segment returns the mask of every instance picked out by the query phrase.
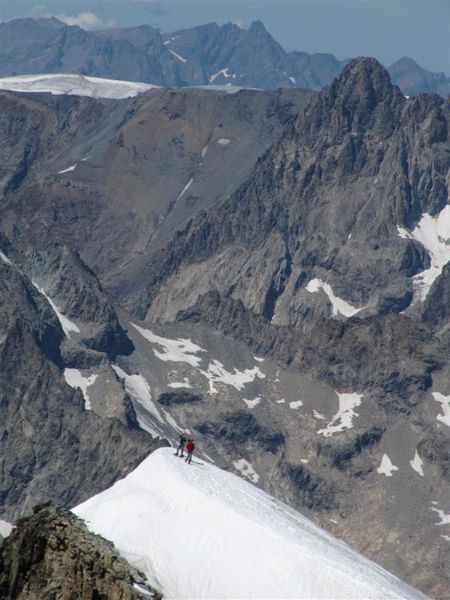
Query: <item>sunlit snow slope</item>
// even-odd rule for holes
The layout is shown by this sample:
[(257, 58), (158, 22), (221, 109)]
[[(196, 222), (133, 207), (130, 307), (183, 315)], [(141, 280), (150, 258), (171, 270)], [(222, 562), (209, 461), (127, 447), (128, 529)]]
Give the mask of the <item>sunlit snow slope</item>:
[(0, 78), (0, 89), (21, 92), (48, 92), (57, 95), (61, 95), (65, 94), (69, 95), (86, 96), (97, 98), (121, 99), (135, 96), (145, 92), (158, 86), (143, 83), (84, 76), (83, 75), (61, 74), (45, 74), (41, 75), (29, 75)]
[(114, 542), (119, 551), (135, 566), (143, 570), (152, 584), (167, 598), (292, 598), (351, 599), (424, 598), (424, 596), (320, 529), (305, 517), (243, 480), (214, 466), (197, 461), (190, 466), (174, 455), (173, 449), (164, 448), (153, 453), (133, 472), (110, 488), (74, 509), (75, 513), (86, 520), (90, 529)]

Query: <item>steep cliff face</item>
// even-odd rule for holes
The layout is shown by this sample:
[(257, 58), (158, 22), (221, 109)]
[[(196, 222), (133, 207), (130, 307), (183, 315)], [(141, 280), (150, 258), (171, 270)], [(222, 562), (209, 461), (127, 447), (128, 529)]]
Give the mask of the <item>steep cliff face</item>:
[(202, 90), (154, 90), (135, 99), (117, 101), (43, 95), (32, 98), (4, 92), (0, 97), (6, 115), (2, 122), (6, 143), (1, 147), (5, 158), (2, 230), (18, 248), (39, 248), (43, 240), (56, 240), (76, 249), (101, 278), (105, 287), (120, 295), (135, 289), (146, 267), (148, 250), (154, 245), (159, 245), (194, 214), (217, 203), (232, 193), (248, 176), (257, 159), (279, 136), (284, 126), (309, 100), (311, 93), (290, 90), (271, 93), (250, 91), (231, 94)]
[[(352, 320), (371, 317), (375, 328), (388, 334), (390, 320), (385, 316), (405, 311), (410, 318), (405, 320), (413, 338), (431, 337), (432, 325), (424, 312), (425, 329), (414, 318), (421, 301), (415, 277), (430, 267), (430, 250), (410, 233), (425, 215), (432, 220), (444, 219), (448, 198), (448, 106), (435, 96), (406, 100), (376, 61), (359, 59), (347, 65), (341, 77), (323, 91), (270, 151), (260, 159), (251, 176), (232, 197), (215, 208), (196, 217), (170, 243), (164, 252), (156, 253), (148, 266), (148, 287), (135, 302), (136, 310), (151, 319), (174, 319), (177, 313), (194, 305), (202, 294), (217, 290), (220, 295), (242, 301), (245, 307), (275, 325), (299, 328), (306, 332), (326, 328), (325, 339), (341, 338), (343, 332), (362, 328)], [(367, 330), (367, 344), (376, 331)], [(323, 323), (324, 318), (333, 319), (328, 326)]]
[(21, 520), (13, 531), (0, 547), (0, 595), (5, 600), (96, 600), (138, 600), (149, 597), (159, 599), (160, 595), (145, 583), (145, 579), (120, 556), (111, 543), (89, 532), (83, 522), (68, 511), (43, 505), (36, 507), (35, 514)]
[(100, 491), (135, 466), (160, 443), (144, 432), (136, 430), (135, 416), (121, 423), (118, 418), (103, 419), (88, 409), (80, 390), (69, 388), (62, 374), (64, 364), (62, 341), (66, 342), (65, 321), (50, 300), (35, 287), (21, 270), (2, 253), (1, 259), (0, 314), (0, 435), (2, 441), (0, 488), (0, 503), (2, 515), (9, 520), (30, 512), (32, 505), (51, 499), (64, 505), (75, 503), (91, 495), (94, 488)]

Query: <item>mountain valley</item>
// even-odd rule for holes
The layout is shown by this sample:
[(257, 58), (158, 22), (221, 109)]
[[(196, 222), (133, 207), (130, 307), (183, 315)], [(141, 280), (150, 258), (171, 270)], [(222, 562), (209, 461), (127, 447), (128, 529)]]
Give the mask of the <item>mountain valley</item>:
[[(69, 509), (108, 489), (159, 447), (176, 443), (179, 433), (195, 437), (199, 459), (235, 473), (295, 509), (431, 598), (445, 599), (450, 583), (450, 532), (448, 487), (450, 482), (450, 316), (449, 101), (433, 94), (406, 98), (377, 60), (362, 58), (351, 60), (323, 91), (156, 88), (122, 99), (0, 90), (1, 121), (0, 330), (1, 424), (0, 519), (11, 522), (31, 513), (34, 504), (50, 501)], [(197, 48), (198, 37), (185, 34), (173, 48), (181, 57)], [(125, 44), (122, 31), (102, 35)], [(162, 48), (172, 48), (172, 39), (163, 37)]]

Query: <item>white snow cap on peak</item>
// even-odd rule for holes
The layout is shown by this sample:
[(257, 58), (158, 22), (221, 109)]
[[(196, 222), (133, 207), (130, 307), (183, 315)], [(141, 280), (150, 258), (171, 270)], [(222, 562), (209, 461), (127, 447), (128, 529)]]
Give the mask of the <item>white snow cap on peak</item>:
[(119, 552), (135, 566), (145, 572), (151, 584), (162, 592), (165, 598), (189, 599), (289, 599), (402, 599), (424, 599), (424, 596), (318, 527), (310, 520), (239, 477), (197, 459), (190, 466), (174, 455), (173, 449), (167, 448), (155, 451), (131, 473), (108, 489), (75, 508), (74, 512), (86, 521), (89, 529), (114, 542)]

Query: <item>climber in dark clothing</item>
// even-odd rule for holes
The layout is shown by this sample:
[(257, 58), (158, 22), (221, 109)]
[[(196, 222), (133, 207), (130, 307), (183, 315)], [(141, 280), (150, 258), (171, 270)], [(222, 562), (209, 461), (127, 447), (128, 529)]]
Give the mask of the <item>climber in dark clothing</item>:
[(195, 449), (195, 445), (192, 439), (189, 439), (187, 442), (186, 447), (187, 455), (185, 461), (186, 462), (189, 464), (190, 464), (192, 460), (192, 456), (193, 452)]
[(178, 447), (176, 451), (175, 455), (178, 456), (178, 452), (181, 451), (180, 456), (180, 457), (184, 457), (184, 456), (183, 452), (185, 448), (186, 438), (182, 436), (180, 436), (179, 446)]

